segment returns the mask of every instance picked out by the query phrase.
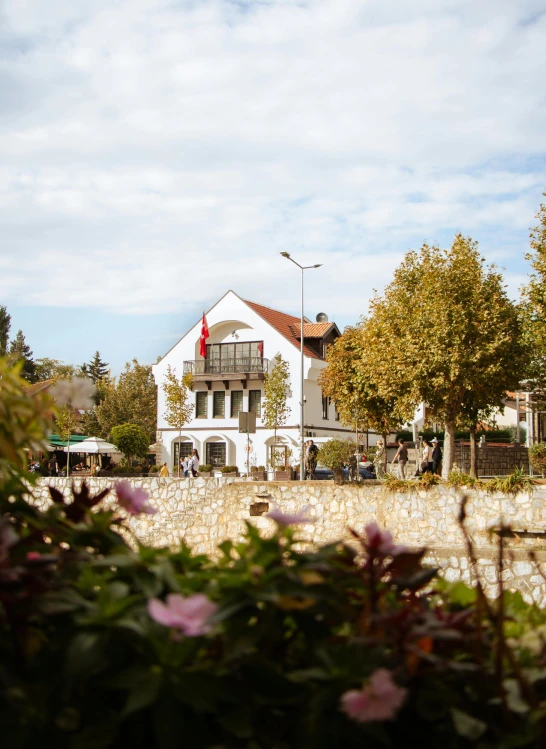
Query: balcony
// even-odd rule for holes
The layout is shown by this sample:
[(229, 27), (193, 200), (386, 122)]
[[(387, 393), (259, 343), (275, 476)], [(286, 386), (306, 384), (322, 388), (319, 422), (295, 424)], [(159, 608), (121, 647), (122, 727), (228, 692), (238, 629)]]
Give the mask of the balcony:
[(205, 359), (184, 361), (184, 374), (192, 374), (195, 382), (206, 382), (209, 389), (211, 381), (223, 381), (227, 390), (230, 380), (241, 381), (244, 389), (248, 381), (264, 380), (264, 374), (268, 372), (269, 360), (262, 357), (241, 357), (239, 358)]

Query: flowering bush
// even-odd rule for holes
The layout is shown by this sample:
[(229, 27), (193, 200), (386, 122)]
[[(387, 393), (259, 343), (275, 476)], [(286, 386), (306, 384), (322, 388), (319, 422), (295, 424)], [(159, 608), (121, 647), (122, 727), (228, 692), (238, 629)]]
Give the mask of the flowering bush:
[[(249, 522), (243, 540), (220, 543), (218, 560), (192, 553), (184, 544), (172, 552), (129, 541), (125, 517), (138, 511), (153, 512), (148, 497), (119, 483), (115, 488), (120, 508), (107, 510), (101, 503), (108, 490), (93, 496), (85, 484), (68, 500), (51, 488), (51, 505), (42, 512), (23, 496), (24, 458), (15, 453), (0, 482), (0, 734), (3, 746), (18, 749), (41, 747), (60, 749), (175, 749), (327, 749), (409, 747), (453, 749), (544, 746), (546, 697), (546, 613), (505, 592), (496, 602), (488, 601), (481, 590), (437, 580), (435, 570), (422, 566), (423, 552), (398, 545), (373, 522), (361, 532), (352, 531), (354, 544), (334, 543), (312, 550), (301, 550), (297, 527), (309, 519), (304, 511), (291, 516), (272, 510), (276, 531), (264, 539)], [(468, 539), (470, 563), (474, 563), (472, 545)]]

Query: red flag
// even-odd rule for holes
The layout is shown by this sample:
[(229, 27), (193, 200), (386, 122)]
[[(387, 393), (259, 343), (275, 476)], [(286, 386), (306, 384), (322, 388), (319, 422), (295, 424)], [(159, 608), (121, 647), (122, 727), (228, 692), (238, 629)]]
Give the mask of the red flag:
[(203, 313), (201, 333), (200, 340), (200, 355), (206, 359), (206, 340), (209, 336), (209, 332), (207, 323), (205, 313)]

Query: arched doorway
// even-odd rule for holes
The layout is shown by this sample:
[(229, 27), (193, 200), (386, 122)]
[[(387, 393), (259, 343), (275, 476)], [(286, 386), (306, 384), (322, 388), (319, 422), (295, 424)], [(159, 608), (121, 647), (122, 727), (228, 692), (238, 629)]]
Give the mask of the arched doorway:
[(185, 457), (191, 456), (194, 447), (194, 443), (192, 439), (188, 437), (181, 437), (179, 440), (178, 436), (172, 443), (172, 448), (171, 452), (173, 463), (172, 468), (173, 472), (178, 471), (178, 467), (179, 461)]

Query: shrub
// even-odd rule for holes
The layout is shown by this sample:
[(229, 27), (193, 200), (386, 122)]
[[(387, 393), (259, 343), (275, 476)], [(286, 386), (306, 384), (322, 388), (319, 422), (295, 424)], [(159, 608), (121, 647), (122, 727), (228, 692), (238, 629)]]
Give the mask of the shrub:
[(261, 465), (259, 467), (258, 465), (258, 470), (261, 471), (266, 471), (265, 466)]
[(533, 470), (539, 472), (543, 478), (546, 470), (546, 442), (540, 442), (530, 446), (529, 451), (529, 459)]
[(204, 464), (199, 466), (199, 472), (210, 472), (213, 470), (213, 466), (210, 464)]
[(343, 467), (349, 460), (355, 451), (355, 443), (347, 440), (332, 439), (322, 444), (319, 450), (317, 458), (319, 463), (332, 470), (334, 474), (334, 480), (338, 483), (343, 483)]
[(239, 467), (235, 466), (225, 465), (227, 466), (224, 466), (220, 469), (221, 473), (238, 473), (238, 468)]
[(160, 471), (161, 467), (160, 465), (156, 464), (152, 464), (149, 468), (149, 473), (156, 473)]
[(482, 482), (486, 489), (491, 492), (499, 492), (513, 495), (525, 491), (530, 492), (536, 481), (526, 474), (522, 468), (516, 468), (509, 476), (495, 478)]
[(135, 424), (125, 424), (112, 428), (111, 437), (112, 441), (125, 456), (129, 462), (134, 457), (141, 458), (145, 458), (149, 451), (149, 436), (143, 428)]
[(449, 472), (447, 480), (447, 484), (453, 487), (472, 487), (477, 484), (477, 480), (468, 474), (463, 472), (458, 469), (454, 469)]

